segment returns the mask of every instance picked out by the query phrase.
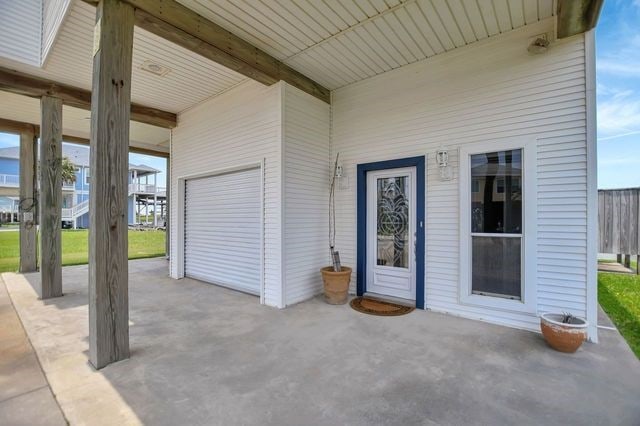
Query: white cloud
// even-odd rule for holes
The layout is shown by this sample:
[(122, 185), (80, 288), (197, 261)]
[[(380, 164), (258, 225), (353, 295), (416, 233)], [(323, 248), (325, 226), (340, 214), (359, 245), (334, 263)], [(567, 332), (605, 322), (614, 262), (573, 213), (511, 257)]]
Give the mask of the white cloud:
[(602, 167), (611, 167), (625, 165), (638, 165), (638, 158), (631, 158), (627, 157), (625, 158), (614, 158), (598, 159), (598, 165)]
[(640, 77), (640, 61), (636, 60), (631, 60), (628, 58), (607, 58), (597, 61), (597, 71), (621, 76), (632, 77)]
[[(604, 52), (601, 56), (598, 57), (596, 63), (597, 71), (619, 76), (632, 77), (640, 77), (640, 34), (639, 29), (635, 27), (623, 31), (619, 29), (618, 36), (618, 41), (615, 47), (608, 45), (609, 50)], [(640, 0), (635, 0), (637, 1), (640, 6)]]
[(617, 90), (600, 85), (604, 90), (607, 96), (598, 103), (598, 128), (600, 140), (605, 140), (620, 137), (627, 135), (640, 133), (640, 97), (633, 90)]

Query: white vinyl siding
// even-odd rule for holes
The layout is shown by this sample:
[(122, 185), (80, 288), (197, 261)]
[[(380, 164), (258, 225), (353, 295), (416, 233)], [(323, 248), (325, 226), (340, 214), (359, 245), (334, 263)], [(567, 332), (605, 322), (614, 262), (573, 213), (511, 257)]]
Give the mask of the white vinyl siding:
[(15, 61), (34, 66), (40, 66), (42, 22), (42, 0), (14, 0), (10, 1), (0, 1), (0, 56)]
[(259, 296), (261, 287), (261, 208), (260, 167), (224, 174), (185, 180), (185, 205), (184, 244), (185, 276), (228, 287)]
[(284, 195), (284, 272), (285, 304), (290, 305), (307, 299), (322, 291), (322, 282), (319, 269), (329, 263), (328, 234), (328, 196), (330, 176), (329, 153), (330, 109), (329, 105), (287, 84), (282, 84), (283, 91)]
[(42, 44), (41, 63), (44, 64), (49, 53), (55, 41), (65, 16), (71, 4), (71, 0), (42, 0)]
[[(351, 180), (348, 189), (337, 190), (337, 246), (345, 265), (356, 265), (356, 164), (422, 155), (427, 155), (426, 198), (426, 306), (431, 309), (537, 331), (539, 321), (534, 313), (524, 313), (465, 305), (459, 300), (459, 241), (458, 146), (468, 143), (523, 137), (536, 138), (537, 198), (537, 312), (562, 310), (586, 316), (587, 187), (585, 73), (585, 48), (583, 35), (553, 43), (546, 54), (530, 55), (526, 49), (531, 37), (544, 32), (553, 33), (553, 20), (547, 20), (485, 41), (336, 90), (333, 94), (332, 155), (340, 151), (345, 174)], [(447, 149), (454, 172), (454, 180), (441, 181), (434, 157), (440, 147)]]
[[(281, 169), (281, 100), (279, 84), (267, 87), (253, 81), (249, 81), (224, 94), (209, 100), (179, 115), (178, 125), (172, 132), (171, 159), (171, 200), (178, 200), (178, 180), (191, 175), (213, 173), (220, 170), (264, 162), (264, 287), (264, 303), (273, 306), (282, 306), (281, 279), (281, 257), (282, 217), (281, 196), (282, 192)], [(178, 277), (177, 234), (179, 226), (171, 224), (171, 277)], [(177, 203), (171, 203), (171, 218), (177, 218)]]

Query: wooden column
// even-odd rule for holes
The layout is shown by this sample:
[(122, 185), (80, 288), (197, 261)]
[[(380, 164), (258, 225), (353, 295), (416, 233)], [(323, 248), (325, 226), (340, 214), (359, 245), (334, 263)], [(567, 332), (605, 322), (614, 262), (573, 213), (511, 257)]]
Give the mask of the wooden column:
[(45, 299), (62, 296), (61, 257), (61, 229), (62, 181), (61, 173), (62, 161), (62, 101), (58, 98), (43, 96), (41, 102), (40, 164), (39, 168), (40, 184), (39, 209), (40, 215), (40, 246), (41, 298)]
[(36, 229), (37, 215), (36, 207), (37, 203), (36, 188), (36, 154), (37, 140), (34, 129), (22, 131), (20, 135), (20, 199), (18, 207), (20, 226), (19, 242), (20, 246), (20, 260), (19, 271), (23, 273), (37, 271), (37, 246)]
[(97, 9), (95, 36), (98, 44), (94, 47), (91, 116), (90, 160), (91, 170), (89, 252), (89, 333), (90, 361), (98, 369), (109, 364), (129, 357), (128, 298), (128, 222), (127, 217), (129, 132), (132, 54), (134, 15), (133, 7), (119, 0), (101, 0)]
[(624, 259), (624, 265), (626, 268), (630, 268), (631, 266), (631, 255), (627, 254), (625, 254)]

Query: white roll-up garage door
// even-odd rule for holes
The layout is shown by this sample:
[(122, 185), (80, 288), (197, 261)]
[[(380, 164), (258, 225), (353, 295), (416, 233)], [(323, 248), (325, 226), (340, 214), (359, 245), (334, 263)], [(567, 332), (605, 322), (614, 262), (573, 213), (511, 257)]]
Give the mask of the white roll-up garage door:
[(253, 294), (260, 295), (261, 239), (261, 211), (260, 168), (213, 176), (187, 180), (185, 184), (185, 248), (184, 255), (186, 276)]

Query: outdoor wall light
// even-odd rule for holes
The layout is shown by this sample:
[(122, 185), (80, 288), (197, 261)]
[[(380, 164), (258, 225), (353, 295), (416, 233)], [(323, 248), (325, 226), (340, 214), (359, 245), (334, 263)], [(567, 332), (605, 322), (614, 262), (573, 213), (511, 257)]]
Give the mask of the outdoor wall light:
[(536, 54), (540, 54), (545, 53), (548, 49), (550, 43), (546, 36), (539, 36), (533, 41), (529, 44), (527, 49), (529, 53)]
[(436, 153), (436, 162), (439, 168), (440, 179), (444, 181), (452, 180), (453, 175), (452, 168), (449, 162), (449, 155), (447, 150), (443, 149), (439, 149)]
[(336, 184), (338, 189), (340, 190), (344, 190), (349, 189), (349, 177), (344, 174), (344, 170), (342, 165), (337, 165), (335, 171)]

